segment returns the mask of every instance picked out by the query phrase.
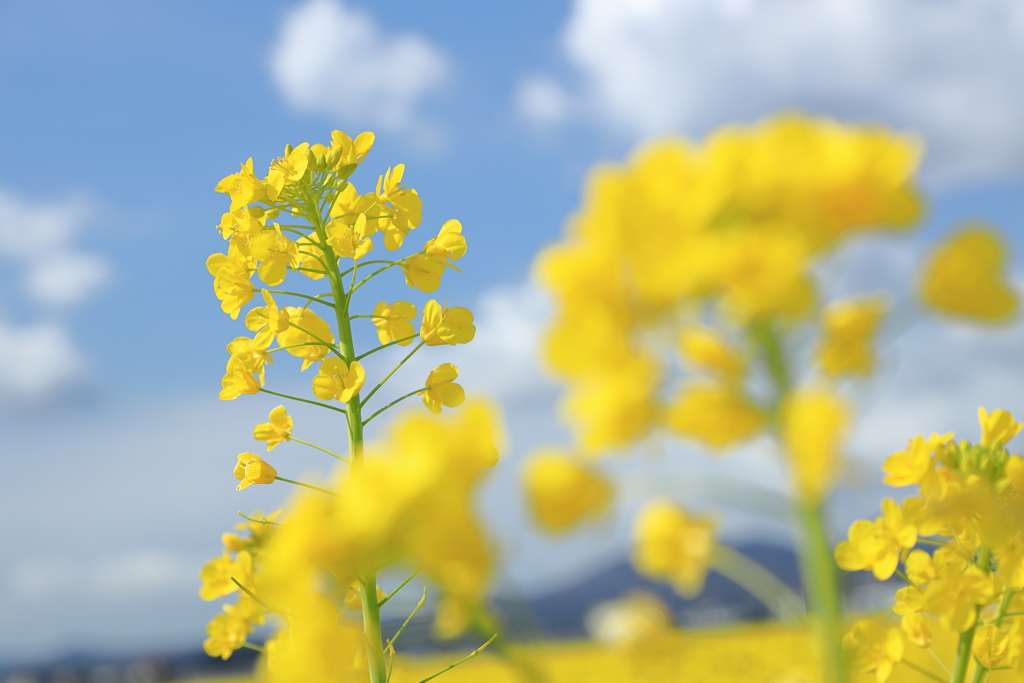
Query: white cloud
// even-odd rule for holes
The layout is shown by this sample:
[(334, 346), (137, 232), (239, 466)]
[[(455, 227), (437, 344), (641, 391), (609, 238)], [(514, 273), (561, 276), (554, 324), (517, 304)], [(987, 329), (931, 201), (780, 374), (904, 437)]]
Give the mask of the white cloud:
[(570, 99), (564, 88), (556, 81), (544, 76), (532, 76), (525, 79), (520, 83), (516, 96), (516, 104), (519, 114), (528, 121), (539, 126), (549, 126), (563, 122), (569, 115)]
[(874, 120), (923, 132), (929, 144), (928, 171), (941, 180), (981, 179), (1024, 171), (1024, 94), (1024, 5), (1014, 0), (737, 0), (637, 0), (576, 0), (563, 35), (564, 56), (580, 71), (579, 97), (598, 121), (638, 138), (671, 130), (696, 135), (729, 120), (749, 121), (785, 108), (798, 107), (847, 119)]
[[(33, 202), (0, 188), (0, 262), (6, 261), (22, 272), (22, 294), (38, 306), (34, 312), (42, 321), (23, 325), (16, 325), (0, 318), (0, 397), (35, 400), (45, 398), (82, 377), (85, 371), (85, 361), (60, 317), (61, 312), (91, 299), (110, 278), (110, 265), (103, 256), (79, 251), (73, 242), (95, 213), (89, 201), (79, 196), (52, 202)], [(6, 299), (15, 292), (3, 292)]]
[(328, 114), (347, 126), (362, 126), (415, 133), (424, 127), (416, 110), (421, 100), (444, 83), (449, 75), (449, 63), (443, 52), (424, 38), (412, 33), (390, 35), (383, 32), (369, 13), (348, 6), (340, 0), (311, 0), (289, 11), (270, 60), (271, 75), (290, 105), (303, 112)]
[(44, 323), (23, 327), (10, 326), (0, 322), (0, 396), (10, 394), (16, 397), (35, 400), (43, 398), (77, 380), (84, 374), (85, 364), (82, 356), (63, 327), (52, 323)]

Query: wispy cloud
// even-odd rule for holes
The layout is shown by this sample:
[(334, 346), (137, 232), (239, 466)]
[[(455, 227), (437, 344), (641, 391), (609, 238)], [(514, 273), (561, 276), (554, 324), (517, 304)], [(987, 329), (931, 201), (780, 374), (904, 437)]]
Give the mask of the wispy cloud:
[[(725, 121), (750, 121), (783, 108), (799, 107), (844, 118), (874, 120), (922, 132), (929, 142), (928, 172), (941, 181), (975, 180), (1016, 174), (1024, 170), (1024, 133), (1019, 125), (1024, 113), (1024, 6), (1014, 0), (959, 0), (938, 3), (927, 0), (694, 0), (686, 3), (667, 0), (575, 0), (562, 37), (563, 56), (578, 76), (566, 85), (574, 93), (580, 116), (630, 136), (642, 137), (675, 130), (696, 136)], [(547, 120), (544, 106), (520, 107), (532, 120)], [(536, 86), (522, 89), (536, 105)]]
[(286, 17), (270, 59), (271, 76), (288, 103), (299, 111), (327, 115), (348, 127), (363, 127), (418, 134), (429, 128), (419, 111), (422, 100), (445, 83), (450, 74), (449, 60), (442, 50), (420, 35), (413, 33), (391, 33), (381, 28), (371, 14), (338, 0), (310, 0), (291, 10)]

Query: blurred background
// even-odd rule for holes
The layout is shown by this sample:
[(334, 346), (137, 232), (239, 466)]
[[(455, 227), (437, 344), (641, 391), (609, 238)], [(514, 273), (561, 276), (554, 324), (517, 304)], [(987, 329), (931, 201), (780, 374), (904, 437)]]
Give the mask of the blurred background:
[[(291, 492), (282, 485), (234, 491), (234, 456), (256, 446), (250, 431), (278, 401), (246, 396), (232, 403), (217, 400), (228, 342), (244, 330), (220, 311), (203, 261), (225, 245), (214, 228), (228, 202), (212, 188), (250, 155), (261, 170), (285, 143), (329, 142), (331, 129), (376, 131), (378, 143), (353, 181), (363, 191), (390, 165), (406, 163), (406, 180), (424, 199), (424, 222), (411, 239), (419, 245), (450, 217), (462, 220), (470, 251), (438, 294), (475, 312), (479, 331), (473, 344), (415, 358), (406, 377), (419, 377), (439, 362), (454, 361), (468, 393), (493, 395), (504, 409), (510, 440), (480, 502), (502, 558), (495, 594), (529, 599), (558, 593), (579, 613), (623, 577), (632, 511), (651, 492), (671, 493), (695, 508), (714, 507), (726, 539), (792, 566), (785, 524), (721, 504), (711, 483), (726, 478), (785, 492), (785, 481), (766, 449), (756, 442), (720, 460), (675, 443), (610, 464), (624, 484), (606, 521), (555, 540), (535, 530), (522, 503), (517, 464), (535, 446), (569, 442), (555, 407), (559, 389), (545, 374), (537, 350), (550, 305), (531, 279), (531, 261), (540, 248), (558, 239), (592, 164), (625, 158), (637, 142), (666, 133), (699, 138), (715, 127), (795, 108), (852, 122), (877, 122), (923, 136), (928, 146), (921, 177), (929, 205), (923, 229), (909, 236), (868, 239), (839, 255), (838, 291), (888, 288), (907, 295), (921, 250), (961, 220), (981, 219), (999, 224), (1020, 254), (1024, 229), (1024, 7), (1014, 0), (596, 0), (500, 3), (328, 0), (241, 2), (14, 1), (0, 1), (0, 141), (6, 157), (0, 172), (0, 672), (76, 655), (117, 659), (152, 653), (198, 652), (205, 623), (219, 608), (197, 598), (198, 572), (243, 511), (277, 509)], [(883, 371), (859, 395), (862, 417), (851, 445), (852, 461), (830, 512), (837, 537), (853, 518), (876, 515), (882, 460), (915, 433), (952, 430), (974, 437), (978, 405), (1024, 412), (1024, 324), (992, 329), (922, 322), (882, 348)], [(304, 439), (342, 446), (344, 433), (315, 412), (293, 410)], [(291, 473), (326, 473), (325, 461), (285, 446), (272, 462)], [(693, 622), (735, 617), (705, 610)], [(563, 633), (581, 634), (575, 621)]]

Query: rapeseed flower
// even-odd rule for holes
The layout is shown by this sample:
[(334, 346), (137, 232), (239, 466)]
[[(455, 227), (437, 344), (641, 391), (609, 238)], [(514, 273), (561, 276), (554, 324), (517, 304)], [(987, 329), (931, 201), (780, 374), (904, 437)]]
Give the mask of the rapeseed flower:
[(690, 516), (686, 511), (665, 500), (657, 500), (650, 503), (641, 511), (634, 526), (634, 563), (639, 571), (652, 577), (667, 579), (682, 596), (694, 596), (702, 590), (715, 545), (714, 524), (707, 518)]
[(390, 305), (385, 302), (379, 302), (373, 309), (373, 321), (381, 344), (396, 342), (403, 347), (409, 345), (416, 333), (415, 328), (411, 321), (417, 314), (417, 309), (413, 304), (403, 301), (398, 301)]
[(240, 482), (235, 489), (241, 490), (253, 484), (269, 484), (276, 480), (277, 473), (274, 468), (255, 454), (246, 452), (238, 455), (237, 461), (234, 471), (235, 478)]
[(938, 247), (924, 266), (921, 276), (921, 295), (925, 303), (938, 311), (971, 319), (993, 322), (1005, 321), (1016, 313), (1019, 297), (1005, 279), (1006, 248), (998, 234), (990, 228), (982, 226), (970, 226), (953, 235), (948, 241)]
[(420, 333), (421, 338), (425, 344), (432, 346), (447, 344), (452, 345), (469, 343), (474, 338), (476, 329), (473, 323), (473, 316), (469, 309), (458, 307), (450, 308), (440, 305), (436, 300), (430, 300), (424, 305)]
[(850, 660), (850, 664), (855, 670), (866, 673), (874, 672), (877, 683), (885, 683), (889, 678), (895, 665), (903, 659), (904, 651), (904, 639), (900, 628), (887, 628), (871, 620), (864, 620), (856, 623), (850, 632), (843, 638), (842, 645)]
[(366, 376), (362, 365), (357, 361), (353, 361), (349, 364), (337, 357), (330, 357), (321, 362), (318, 375), (312, 379), (313, 393), (322, 400), (336, 399), (343, 403), (351, 401), (360, 390), (365, 382)]
[(253, 435), (256, 440), (266, 442), (268, 451), (272, 450), (278, 444), (290, 440), (293, 427), (293, 418), (287, 414), (286, 406), (278, 406), (270, 411), (268, 422), (259, 424), (255, 427)]
[(425, 383), (425, 390), (421, 392), (425, 406), (434, 414), (441, 414), (442, 406), (454, 408), (462, 404), (465, 399), (465, 393), (461, 385), (454, 383), (458, 376), (458, 369), (450, 363), (445, 363), (430, 372)]
[(545, 528), (554, 531), (565, 531), (585, 519), (597, 517), (605, 512), (611, 499), (612, 489), (610, 482), (593, 467), (556, 449), (545, 449), (531, 455), (523, 471), (523, 479), (530, 509), (537, 521)]

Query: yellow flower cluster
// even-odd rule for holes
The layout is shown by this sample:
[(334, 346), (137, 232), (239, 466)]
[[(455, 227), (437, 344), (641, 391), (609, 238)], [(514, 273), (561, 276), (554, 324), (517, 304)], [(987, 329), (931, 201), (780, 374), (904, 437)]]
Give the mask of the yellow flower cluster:
[[(1012, 667), (1024, 675), (1024, 622), (1018, 615), (1024, 580), (1024, 457), (1009, 454), (1005, 446), (1024, 426), (1003, 409), (990, 413), (980, 407), (981, 438), (978, 444), (955, 440), (952, 433), (913, 437), (904, 450), (894, 453), (884, 462), (885, 482), (894, 487), (917, 486), (920, 494), (897, 502), (889, 498), (882, 503), (883, 516), (874, 521), (860, 520), (851, 525), (848, 540), (839, 544), (834, 555), (840, 567), (849, 571), (869, 570), (882, 581), (897, 573), (908, 584), (896, 593), (894, 611), (902, 617), (901, 629), (888, 628), (871, 621), (859, 622), (843, 641), (857, 669), (875, 672), (878, 681), (883, 683), (903, 656), (905, 643), (928, 649), (934, 628), (945, 628), (960, 634), (960, 653), (952, 668), (967, 667), (972, 653), (981, 669)], [(933, 552), (916, 548), (929, 545)]]
[[(560, 314), (547, 339), (547, 360), (569, 384), (566, 406), (586, 448), (619, 447), (656, 424), (663, 414), (679, 433), (722, 447), (754, 433), (764, 422), (760, 411), (744, 394), (738, 380), (744, 371), (744, 351), (729, 345), (724, 337), (695, 333), (684, 334), (681, 349), (687, 365), (710, 376), (686, 387), (662, 410), (659, 389), (665, 361), (647, 340), (659, 338), (658, 329), (711, 314), (720, 328), (796, 320), (810, 313), (816, 300), (812, 265), (843, 239), (874, 228), (906, 229), (919, 215), (921, 205), (912, 181), (920, 153), (919, 142), (875, 128), (853, 128), (791, 114), (748, 128), (723, 128), (699, 146), (678, 139), (647, 144), (625, 166), (599, 168), (592, 175), (566, 241), (548, 250), (539, 261), (539, 276), (556, 298)], [(847, 308), (826, 314), (824, 368), (829, 371), (863, 371), (871, 359), (865, 348), (879, 316)]]
[(234, 651), (246, 645), (247, 637), (255, 627), (264, 624), (266, 612), (262, 605), (250, 594), (255, 588), (254, 578), (259, 567), (264, 547), (271, 536), (279, 511), (267, 517), (257, 511), (252, 514), (249, 522), (236, 525), (236, 529), (247, 533), (244, 537), (234, 533), (225, 533), (222, 538), (224, 553), (205, 564), (200, 573), (201, 587), (198, 593), (202, 599), (209, 601), (238, 592), (239, 596), (234, 604), (224, 605), (222, 614), (217, 615), (207, 626), (207, 638), (202, 645), (209, 656), (228, 659)]

